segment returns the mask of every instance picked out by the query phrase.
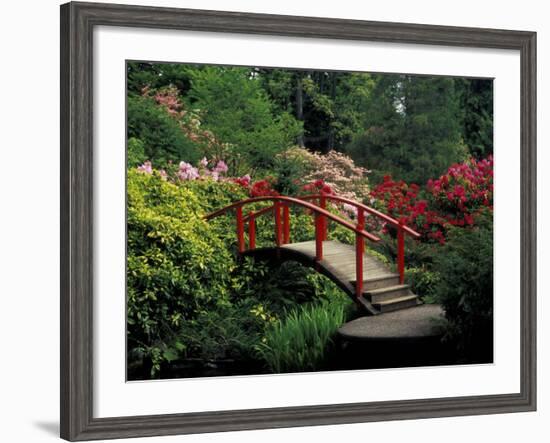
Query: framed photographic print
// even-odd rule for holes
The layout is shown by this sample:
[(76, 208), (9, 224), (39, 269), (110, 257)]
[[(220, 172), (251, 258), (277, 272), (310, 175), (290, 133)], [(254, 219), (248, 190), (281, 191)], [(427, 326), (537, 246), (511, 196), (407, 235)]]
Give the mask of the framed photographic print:
[(527, 411), (536, 408), (535, 320), (536, 144), (536, 34), (530, 32), (70, 2), (61, 8), (61, 436), (69, 441)]

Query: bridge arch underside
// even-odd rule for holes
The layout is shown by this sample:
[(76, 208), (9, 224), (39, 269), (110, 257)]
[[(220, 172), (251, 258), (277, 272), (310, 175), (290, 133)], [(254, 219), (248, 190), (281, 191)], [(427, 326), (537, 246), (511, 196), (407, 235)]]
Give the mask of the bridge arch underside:
[(290, 261), (294, 261), (313, 269), (324, 275), (332, 281), (341, 289), (361, 308), (365, 309), (368, 314), (376, 314), (380, 313), (366, 300), (362, 299), (360, 303), (355, 296), (355, 288), (351, 281), (342, 278), (341, 274), (328, 263), (324, 260), (318, 261), (308, 252), (292, 248), (287, 245), (282, 247), (263, 247), (245, 251), (241, 255), (252, 257), (259, 260), (280, 263)]
[[(445, 316), (441, 305), (425, 305), (414, 303), (413, 308), (409, 305), (402, 309), (387, 312), (372, 304), (368, 293), (356, 299), (354, 281), (350, 279), (350, 274), (343, 273), (334, 259), (334, 251), (350, 247), (336, 242), (326, 241), (323, 247), (328, 253), (323, 260), (317, 261), (314, 254), (314, 242), (305, 242), (244, 251), (242, 255), (277, 264), (293, 261), (309, 267), (326, 276), (345, 292), (368, 315), (359, 317), (344, 324), (338, 329), (338, 340), (340, 352), (338, 359), (340, 366), (336, 369), (368, 369), (398, 367), (428, 366), (447, 364), (453, 364), (455, 356), (450, 347), (441, 341), (442, 331), (438, 325)], [(371, 265), (363, 276), (367, 277), (369, 271), (384, 269), (391, 273), (378, 277), (380, 281), (390, 279), (395, 283), (398, 279), (398, 275), (393, 273), (375, 258), (364, 256)], [(376, 275), (364, 282), (378, 287)], [(348, 266), (353, 267), (354, 263), (348, 261)], [(376, 289), (369, 294), (377, 293)]]

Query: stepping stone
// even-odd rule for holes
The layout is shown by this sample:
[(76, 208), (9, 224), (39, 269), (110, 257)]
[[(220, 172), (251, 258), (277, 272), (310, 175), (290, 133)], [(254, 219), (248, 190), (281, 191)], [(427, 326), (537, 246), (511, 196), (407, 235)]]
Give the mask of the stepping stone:
[(338, 333), (344, 338), (348, 340), (365, 340), (378, 341), (402, 339), (419, 339), (431, 337), (436, 337), (441, 335), (441, 331), (437, 324), (437, 320), (444, 319), (444, 311), (440, 305), (432, 304), (426, 304), (410, 308), (382, 314), (375, 316), (369, 316), (363, 317), (350, 321), (339, 328)]

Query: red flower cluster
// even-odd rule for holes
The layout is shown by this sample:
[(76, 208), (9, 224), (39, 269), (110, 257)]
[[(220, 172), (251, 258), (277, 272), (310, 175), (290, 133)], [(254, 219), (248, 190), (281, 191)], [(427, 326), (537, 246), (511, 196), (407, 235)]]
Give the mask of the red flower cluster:
[(318, 194), (325, 195), (334, 195), (335, 193), (332, 187), (324, 182), (325, 181), (321, 179), (319, 179), (314, 181), (303, 186), (302, 190), (308, 193)]
[(385, 176), (383, 182), (371, 191), (371, 195), (390, 215), (408, 225), (420, 231), (425, 239), (431, 239), (443, 243), (444, 239), (443, 227), (445, 220), (435, 211), (428, 209), (428, 201), (424, 199), (419, 198), (420, 187), (415, 184), (408, 184), (403, 181), (395, 181), (389, 176)]
[(446, 230), (450, 226), (466, 226), (474, 224), (474, 216), (485, 207), (492, 209), (493, 191), (493, 159), (491, 155), (487, 159), (479, 160), (472, 159), (460, 164), (455, 164), (448, 168), (447, 173), (435, 180), (429, 180), (425, 191), (421, 191), (418, 185), (412, 184), (407, 184), (403, 181), (395, 181), (389, 176), (385, 176), (383, 182), (371, 191), (371, 195), (384, 210), (420, 232), (424, 238), (444, 243)]
[(249, 191), (251, 197), (274, 196), (280, 195), (272, 188), (272, 184), (267, 180), (261, 180), (253, 183)]
[(235, 178), (234, 177), (233, 181), (243, 187), (248, 188), (250, 184), (251, 180), (251, 179), (250, 175), (247, 174), (241, 177)]
[(461, 164), (455, 164), (448, 168), (447, 173), (436, 180), (429, 180), (427, 184), (428, 190), (441, 207), (456, 213), (468, 213), (470, 214), (482, 206), (492, 208), (493, 200), (493, 157), (489, 156), (488, 158), (477, 161), (473, 158)]
[(277, 196), (280, 194), (273, 189), (273, 180), (270, 176), (266, 179), (257, 181), (252, 183), (250, 175), (246, 174), (244, 176), (232, 179), (233, 182), (247, 189), (250, 197)]

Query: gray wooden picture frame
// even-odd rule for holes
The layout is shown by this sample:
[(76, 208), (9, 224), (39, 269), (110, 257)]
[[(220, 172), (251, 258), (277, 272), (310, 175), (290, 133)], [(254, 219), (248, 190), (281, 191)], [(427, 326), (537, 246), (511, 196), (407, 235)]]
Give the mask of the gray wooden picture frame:
[[(528, 411), (536, 410), (536, 33), (531, 32), (318, 18), (87, 3), (69, 3), (61, 6), (61, 211), (61, 394), (61, 437), (69, 441), (302, 426)], [(521, 392), (492, 395), (244, 410), (101, 418), (93, 418), (93, 321), (93, 207), (92, 80), (93, 28), (98, 25), (288, 36), (454, 46), (464, 47), (510, 49), (520, 51), (521, 65), (521, 302), (521, 373)]]

